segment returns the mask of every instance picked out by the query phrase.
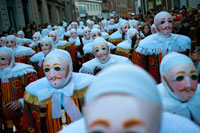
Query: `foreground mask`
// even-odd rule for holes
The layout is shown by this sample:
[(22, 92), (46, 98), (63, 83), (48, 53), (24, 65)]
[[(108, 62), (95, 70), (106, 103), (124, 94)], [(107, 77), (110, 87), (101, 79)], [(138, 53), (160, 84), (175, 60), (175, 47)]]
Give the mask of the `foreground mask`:
[(190, 100), (190, 99), (194, 94), (196, 90), (198, 82), (198, 74), (196, 69), (194, 65), (188, 63), (184, 63), (175, 66), (171, 68), (164, 74), (165, 80), (166, 83), (167, 81), (168, 86), (174, 95), (180, 99), (182, 101), (186, 101)]
[(10, 54), (5, 52), (0, 52), (0, 70), (2, 71), (3, 70), (10, 65), (11, 61), (11, 57), (12, 58)]

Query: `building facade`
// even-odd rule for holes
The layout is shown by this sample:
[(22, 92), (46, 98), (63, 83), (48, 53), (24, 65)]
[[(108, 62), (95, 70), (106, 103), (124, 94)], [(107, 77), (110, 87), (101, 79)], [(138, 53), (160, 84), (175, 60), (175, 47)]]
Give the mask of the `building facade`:
[(21, 26), (24, 27), (29, 23), (34, 21), (37, 25), (41, 24), (42, 25), (46, 23), (50, 24), (50, 23), (54, 24), (58, 24), (60, 21), (64, 20), (68, 22), (76, 20), (75, 4), (75, 0), (0, 0), (0, 32), (5, 31), (7, 31), (11, 26), (16, 32)]
[(96, 0), (76, 0), (75, 3), (75, 4), (77, 8), (77, 13), (78, 15), (77, 20), (81, 20), (92, 19), (102, 18), (102, 9), (101, 7), (102, 1)]

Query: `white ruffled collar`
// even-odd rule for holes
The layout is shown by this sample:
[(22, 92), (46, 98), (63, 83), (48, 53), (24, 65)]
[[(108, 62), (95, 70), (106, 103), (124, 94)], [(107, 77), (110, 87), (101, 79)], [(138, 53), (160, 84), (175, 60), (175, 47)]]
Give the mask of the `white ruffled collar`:
[(34, 54), (36, 52), (31, 48), (26, 47), (18, 45), (14, 48), (13, 49), (15, 57), (25, 56), (29, 56)]

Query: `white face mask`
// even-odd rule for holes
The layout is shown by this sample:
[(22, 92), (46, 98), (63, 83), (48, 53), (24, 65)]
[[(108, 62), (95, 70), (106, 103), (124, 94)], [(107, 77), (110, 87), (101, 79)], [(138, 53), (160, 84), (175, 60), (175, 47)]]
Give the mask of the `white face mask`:
[(7, 66), (8, 68), (11, 62), (11, 55), (8, 53), (4, 52), (0, 52), (0, 70), (3, 71)]
[(35, 36), (37, 35), (33, 36), (33, 40), (36, 44), (39, 40), (40, 38), (40, 36)]
[(46, 54), (45, 55), (49, 53), (51, 50), (52, 46), (51, 42), (45, 40), (41, 42), (41, 47), (42, 51)]
[(48, 37), (49, 37), (54, 41), (56, 41), (56, 34), (52, 33), (49, 33)]
[(171, 92), (182, 101), (186, 101), (190, 100), (190, 99), (194, 94), (196, 90), (198, 82), (198, 74), (196, 69), (195, 66), (189, 63), (183, 63), (174, 66), (167, 71), (164, 75), (164, 79), (168, 86)]
[(12, 48), (16, 47), (16, 40), (14, 39), (10, 38), (6, 40), (6, 45), (8, 48)]
[(19, 33), (17, 34), (18, 38), (24, 38), (23, 34)]
[(155, 24), (159, 33), (165, 36), (170, 36), (171, 33), (173, 29), (173, 19), (171, 15), (169, 14), (164, 14), (160, 16), (159, 17), (156, 22), (156, 24)]
[(93, 53), (94, 55), (100, 62), (104, 63), (108, 61), (109, 57), (109, 50), (108, 45), (101, 43), (100, 44), (96, 44), (93, 49)]
[(109, 94), (103, 95), (90, 102), (85, 106), (83, 110), (86, 121), (86, 123), (87, 129), (89, 133), (97, 132), (102, 133), (124, 133), (128, 132), (133, 133), (137, 132), (138, 133), (154, 133), (159, 132), (161, 112), (161, 106), (157, 104), (138, 98), (123, 94), (111, 93)]
[(44, 67), (43, 69), (46, 77), (49, 81), (53, 87), (58, 88), (62, 88), (66, 84), (65, 81), (69, 73), (69, 63), (65, 60), (61, 58), (57, 57), (51, 57), (53, 58), (49, 58), (44, 61)]

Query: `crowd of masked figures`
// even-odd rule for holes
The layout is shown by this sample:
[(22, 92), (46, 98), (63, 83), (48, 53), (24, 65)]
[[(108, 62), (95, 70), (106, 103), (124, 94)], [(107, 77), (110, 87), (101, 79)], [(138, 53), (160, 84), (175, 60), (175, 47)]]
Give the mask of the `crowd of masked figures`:
[(171, 133), (196, 133), (200, 132), (200, 91), (198, 85), (198, 66), (193, 63), (194, 56), (199, 56), (198, 51), (191, 51), (191, 39), (187, 36), (176, 34), (172, 34), (173, 24), (173, 16), (164, 11), (157, 14), (154, 18), (154, 23), (151, 27), (151, 35), (145, 36), (142, 32), (138, 31), (139, 21), (133, 19), (128, 21), (121, 18), (117, 24), (112, 18), (108, 22), (106, 19), (97, 24), (90, 20), (87, 20), (86, 25), (81, 21), (68, 24), (64, 21), (62, 26), (49, 26), (41, 32), (35, 32), (31, 40), (24, 37), (24, 31), (18, 31), (17, 36), (11, 35), (0, 38), (0, 66), (1, 88), (1, 109), (0, 122), (1, 132), (10, 133), (14, 132), (23, 133), (29, 132), (30, 133), (54, 133), (58, 132), (71, 133), (154, 133), (162, 132)]

